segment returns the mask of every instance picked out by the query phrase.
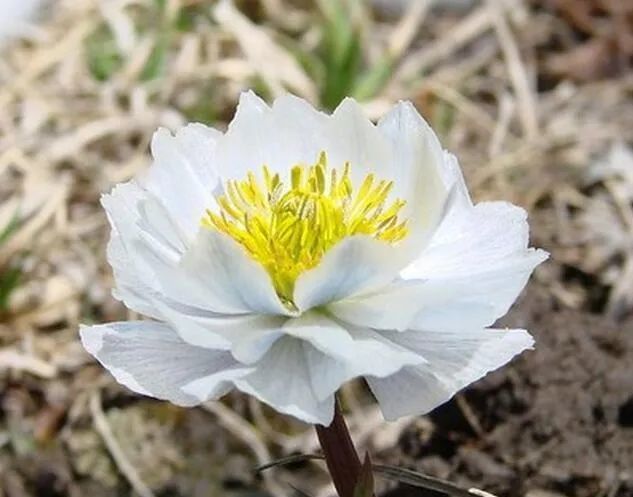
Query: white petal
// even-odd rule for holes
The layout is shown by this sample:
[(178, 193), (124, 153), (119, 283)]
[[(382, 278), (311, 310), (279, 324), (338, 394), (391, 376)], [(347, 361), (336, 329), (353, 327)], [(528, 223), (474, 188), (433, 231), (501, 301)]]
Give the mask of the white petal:
[(107, 213), (111, 225), (130, 255), (133, 244), (142, 241), (164, 257), (173, 261), (177, 261), (185, 250), (186, 241), (182, 232), (176, 222), (158, 199), (149, 192), (142, 189), (133, 181), (114, 186), (110, 194), (104, 194), (100, 200)]
[(272, 108), (273, 132), (278, 133), (279, 147), (275, 154), (277, 157), (281, 156), (278, 165), (279, 169), (289, 165), (300, 164), (310, 164), (314, 162), (320, 152), (329, 149), (329, 139), (327, 131), (329, 116), (317, 110), (307, 101), (292, 95), (286, 95), (275, 99)]
[(536, 251), (527, 251), (523, 256), (514, 257), (508, 267), (496, 267), (481, 274), (451, 279), (399, 280), (372, 293), (331, 303), (327, 306), (328, 311), (343, 321), (357, 325), (387, 330), (460, 330), (473, 327), (482, 328), (492, 325), (499, 317), (503, 316), (525, 285), (534, 267), (543, 260), (543, 255)]
[(525, 210), (503, 202), (491, 202), (472, 205), (457, 163), (448, 159), (443, 181), (454, 186), (455, 194), (448, 213), (434, 233), (427, 247), (418, 258), (401, 273), (405, 281), (398, 281), (374, 292), (330, 304), (330, 311), (339, 318), (351, 323), (383, 329), (414, 329), (459, 330), (469, 327), (486, 327), (492, 324), (508, 310), (526, 284), (533, 269), (548, 257), (546, 252), (528, 248), (528, 226)]
[(305, 310), (348, 297), (357, 293), (366, 292), (386, 284), (395, 278), (401, 266), (392, 246), (385, 242), (379, 241), (367, 236), (356, 235), (345, 239), (329, 250), (316, 267), (300, 275), (296, 280), (293, 301), (300, 310)]
[(445, 207), (452, 184), (446, 184), (442, 179), (442, 171), (446, 166), (443, 150), (435, 134), (410, 102), (401, 102), (379, 121), (378, 129), (389, 142), (392, 148), (392, 153), (389, 164), (395, 181), (393, 195), (408, 201), (402, 212), (402, 217), (408, 220), (410, 232), (403, 242), (406, 255), (403, 257), (411, 257), (417, 255), (426, 243), (444, 214)]
[(384, 417), (388, 421), (394, 421), (404, 416), (425, 414), (449, 400), (455, 392), (447, 388), (427, 369), (423, 367), (407, 367), (387, 378), (366, 378), (367, 383), (379, 404)]
[(201, 229), (196, 239), (178, 261), (174, 260), (164, 251), (156, 250), (154, 240), (150, 237), (141, 237), (141, 240), (130, 245), (131, 251), (140, 265), (146, 266), (148, 271), (152, 273), (164, 301), (178, 304), (180, 310), (190, 309), (185, 313), (199, 314), (201, 310), (209, 313), (232, 314), (247, 314), (254, 311), (270, 314), (284, 314), (289, 312), (278, 299), (268, 275), (261, 266), (247, 256), (243, 249), (227, 236), (213, 230)]
[(283, 327), (283, 332), (288, 335), (310, 343), (314, 347), (324, 353), (335, 356), (346, 356), (351, 355), (354, 351), (354, 342), (348, 331), (324, 315), (317, 312), (309, 311), (286, 321)]
[[(303, 343), (305, 356), (309, 370), (310, 381), (317, 399), (321, 401), (334, 394), (342, 384), (351, 379), (370, 373), (377, 376), (387, 376), (407, 365), (424, 363), (424, 358), (397, 344), (386, 339), (374, 331), (354, 327), (344, 328), (338, 323), (324, 315), (316, 312), (307, 312), (297, 317), (288, 319), (282, 326), (277, 328), (285, 337), (275, 334), (272, 339), (268, 338), (275, 330), (258, 321), (250, 334), (238, 326), (225, 328), (223, 336), (232, 341), (233, 354), (239, 361), (251, 364), (262, 357), (278, 340), (297, 339)], [(239, 347), (249, 346), (249, 341), (251, 350), (257, 352), (249, 356), (239, 353)]]
[[(545, 251), (528, 248), (528, 227), (525, 210), (504, 202), (489, 202), (472, 206), (467, 199), (462, 197), (461, 201), (456, 202), (447, 216), (435, 233), (427, 248), (416, 261), (400, 274), (405, 279), (427, 280), (437, 287), (443, 287), (454, 292), (456, 297), (437, 311), (446, 315), (456, 313), (462, 304), (472, 308), (478, 304), (490, 307), (493, 313), (484, 325), (492, 324), (495, 319), (505, 314), (525, 285), (533, 269), (549, 256)], [(422, 328), (426, 325), (421, 322), (415, 328)], [(426, 319), (421, 314), (419, 319)]]
[(506, 268), (498, 267), (487, 272), (453, 280), (433, 280), (433, 286), (442, 288), (454, 292), (454, 297), (442, 305), (438, 305), (421, 310), (416, 316), (410, 328), (415, 329), (461, 330), (466, 326), (486, 327), (493, 324), (499, 318), (506, 314), (526, 284), (534, 268), (547, 258), (547, 254), (539, 250), (530, 250), (521, 257), (516, 257)]
[(187, 160), (193, 174), (205, 190), (213, 189), (218, 181), (218, 176), (217, 165), (214, 160), (214, 153), (217, 142), (223, 135), (217, 130), (200, 123), (190, 123), (177, 131), (175, 138), (180, 149)]
[(473, 205), (462, 171), (457, 158), (450, 152), (443, 150), (443, 157), (442, 166), (440, 169), (440, 175), (447, 191), (455, 191), (455, 206), (459, 208), (465, 208), (472, 207)]
[(319, 152), (327, 147), (328, 143), (325, 135), (326, 123), (326, 116), (318, 112), (302, 99), (291, 96), (281, 97), (275, 101), (272, 110), (262, 100), (251, 92), (241, 94), (236, 113), (225, 135), (218, 143), (216, 159), (221, 168), (221, 174), (224, 179), (244, 179), (249, 171), (258, 172), (264, 164), (284, 177), (288, 174), (292, 165), (304, 163), (311, 164), (317, 160)]
[(231, 315), (192, 313), (180, 312), (172, 307), (157, 305), (167, 320), (184, 340), (193, 345), (204, 347), (229, 350), (238, 361), (245, 364), (251, 364), (257, 362), (284, 333), (283, 328), (286, 318), (274, 316), (253, 314), (243, 315)]
[(257, 369), (252, 373), (240, 379), (235, 380), (235, 386), (242, 391), (254, 396), (280, 412), (291, 415), (307, 423), (317, 423), (327, 426), (332, 422), (334, 411), (334, 395), (319, 402), (312, 388), (310, 374), (306, 359), (305, 348), (311, 346), (300, 340), (290, 337), (285, 337), (275, 343), (271, 349), (257, 365)]
[(319, 400), (327, 398), (332, 395), (345, 383), (351, 379), (367, 375), (382, 377), (392, 375), (406, 366), (422, 364), (426, 360), (419, 355), (389, 340), (372, 330), (352, 327), (348, 331), (352, 339), (353, 346), (336, 354), (327, 353), (315, 347), (306, 347), (306, 355), (313, 391)]
[(367, 117), (358, 103), (350, 98), (345, 98), (338, 106), (330, 118), (328, 133), (329, 133), (331, 142), (326, 150), (330, 164), (335, 167), (340, 167), (346, 162), (350, 162), (352, 179), (355, 185), (360, 185), (368, 173), (375, 173), (380, 180), (388, 180), (395, 179), (394, 172), (391, 168), (392, 151), (389, 143), (376, 127)]
[(218, 176), (213, 155), (217, 139), (222, 135), (217, 131), (199, 124), (182, 127), (175, 135), (163, 128), (156, 131), (152, 139), (151, 148), (154, 162), (143, 182), (144, 187), (158, 197), (188, 237), (194, 236), (199, 226), (199, 222), (206, 209), (215, 206), (213, 193), (218, 187)]
[(209, 312), (227, 314), (244, 314), (249, 312), (241, 302), (236, 302), (228, 297), (224, 289), (213, 286), (207, 286), (201, 273), (183, 268), (180, 261), (175, 261), (158, 252), (146, 239), (141, 243), (133, 244), (131, 252), (135, 254), (137, 260), (141, 258), (150, 269), (158, 283), (160, 300), (166, 301), (171, 305), (177, 305), (180, 309), (189, 313)]
[(389, 339), (416, 352), (424, 357), (429, 362), (419, 366), (408, 367), (397, 373), (386, 378), (367, 377), (368, 384), (376, 397), (386, 419), (393, 420), (402, 416), (426, 413), (450, 399), (457, 391), (510, 361), (517, 354), (533, 346), (533, 338), (525, 330), (485, 330), (461, 333), (427, 332), (385, 333)]
[(216, 231), (208, 229), (202, 229), (190, 249), (184, 256), (179, 266), (190, 278), (196, 278), (207, 291), (226, 303), (232, 308), (245, 311), (276, 315), (284, 315), (289, 313), (278, 297), (274, 289), (271, 278), (260, 264), (248, 256), (242, 247), (229, 237)]
[(131, 184), (118, 185), (111, 195), (104, 196), (103, 201), (113, 226), (112, 239), (108, 249), (108, 259), (114, 270), (117, 283), (116, 296), (140, 312), (155, 317), (162, 317), (161, 313), (155, 309), (155, 301), (159, 300), (182, 308), (191, 307), (214, 312), (243, 313), (245, 309), (231, 307), (230, 302), (223, 301), (207, 289), (201, 281), (199, 275), (190, 276), (178, 266), (182, 256), (173, 248), (178, 242), (167, 244), (162, 239), (163, 232), (152, 230), (146, 220), (142, 222), (138, 206), (144, 199), (132, 203), (130, 196), (121, 194), (130, 187), (135, 187)]
[(483, 272), (481, 270), (507, 264), (508, 258), (518, 255), (523, 255), (527, 249), (529, 236), (526, 212), (521, 208), (505, 202), (484, 202), (472, 207), (461, 203), (454, 206), (435, 234), (429, 246), (414, 263), (403, 272), (403, 277), (430, 278), (445, 278)]
[(146, 316), (158, 319), (162, 319), (162, 315), (155, 307), (151, 298), (152, 295), (156, 295), (156, 290), (150, 286), (147, 279), (140, 275), (131, 260), (120, 237), (114, 228), (110, 240), (107, 247), (107, 260), (113, 270), (116, 287), (111, 291), (114, 298), (123, 302), (129, 308)]
[(404, 330), (410, 328), (416, 315), (423, 309), (431, 307), (438, 302), (444, 303), (449, 296), (437, 292), (433, 286), (424, 281), (404, 281), (400, 280), (370, 293), (330, 303), (327, 307), (328, 311), (343, 321), (357, 326), (391, 330)]
[(139, 214), (139, 219), (136, 224), (140, 229), (140, 236), (149, 236), (152, 244), (156, 243), (165, 248), (172, 260), (178, 260), (186, 249), (187, 241), (183, 232), (160, 201), (148, 192), (147, 197), (139, 200), (136, 206)]
[[(248, 373), (228, 352), (195, 347), (183, 341), (173, 330), (163, 323), (147, 321), (138, 321), (89, 326), (82, 326), (80, 332), (83, 346), (108, 369), (120, 383), (139, 393), (170, 401), (179, 405), (190, 406), (225, 393), (230, 386), (229, 381), (237, 376)], [(213, 386), (207, 385), (208, 396), (202, 400), (182, 391), (182, 387), (193, 381), (214, 375), (215, 382)]]
[[(139, 203), (147, 199), (146, 193), (133, 182), (117, 185), (110, 194), (103, 195), (101, 201), (108, 215), (109, 221), (112, 227), (111, 239), (107, 251), (108, 261), (113, 268), (116, 284), (116, 288), (113, 293), (115, 297), (124, 302), (130, 308), (148, 316), (160, 318), (160, 313), (154, 307), (151, 297), (160, 294), (160, 285), (145, 257), (139, 255), (135, 247), (141, 240), (141, 217), (138, 207)], [(171, 237), (165, 240), (159, 236), (160, 241), (155, 239), (150, 232), (146, 232), (147, 237), (154, 239), (156, 252), (166, 253), (173, 257), (173, 247), (181, 243), (176, 232), (171, 233)]]
[(329, 165), (334, 168), (342, 168), (346, 162), (350, 162), (353, 181), (357, 183), (370, 172), (376, 173), (380, 179), (391, 179), (390, 163), (391, 151), (389, 143), (363, 113), (358, 104), (350, 99), (344, 100), (331, 116), (319, 112), (304, 100), (290, 95), (279, 97), (270, 108), (258, 97), (251, 92), (242, 93), (236, 114), (225, 136), (218, 141), (216, 162), (222, 167), (222, 178), (243, 179), (249, 170), (258, 171), (264, 164), (284, 178), (288, 176), (292, 166), (298, 164), (313, 164), (318, 158), (319, 152), (327, 152)]
[(220, 371), (191, 381), (181, 387), (183, 392), (196, 398), (201, 402), (205, 402), (209, 400), (217, 399), (233, 390), (233, 381), (238, 379), (254, 370), (251, 368), (234, 368)]
[(217, 299), (201, 282), (199, 278), (191, 278), (178, 266), (186, 247), (182, 232), (169, 213), (154, 195), (143, 190), (134, 181), (114, 187), (111, 193), (102, 197), (102, 203), (107, 212), (112, 228), (112, 237), (108, 249), (108, 259), (114, 270), (117, 287), (114, 294), (132, 308), (146, 315), (161, 319), (162, 315), (156, 308), (155, 302), (160, 301), (181, 307), (197, 307), (211, 311), (222, 312), (244, 312), (244, 309), (234, 309), (227, 303)]
[(249, 170), (256, 170), (265, 164), (269, 164), (273, 158), (267, 148), (270, 141), (270, 130), (269, 119), (270, 109), (264, 101), (250, 91), (241, 94), (234, 118), (229, 124), (228, 129), (223, 138), (219, 141), (216, 149), (217, 159), (220, 169), (220, 173), (223, 179), (244, 179)]

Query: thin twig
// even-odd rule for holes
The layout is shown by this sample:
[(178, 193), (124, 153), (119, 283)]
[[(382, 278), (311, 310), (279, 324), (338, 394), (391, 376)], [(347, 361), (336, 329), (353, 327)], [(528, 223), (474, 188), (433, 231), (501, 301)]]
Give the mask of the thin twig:
[(498, 1), (488, 0), (488, 6), (493, 25), (501, 46), (502, 51), (506, 60), (509, 75), (515, 90), (518, 102), (518, 108), (524, 130), (528, 139), (535, 139), (538, 135), (538, 121), (536, 104), (536, 100), (531, 87), (525, 66), (521, 58), (520, 53), (504, 14)]
[(443, 37), (433, 43), (426, 45), (421, 49), (410, 54), (406, 57), (396, 75), (396, 80), (406, 80), (415, 79), (421, 73), (437, 63), (448, 58), (453, 53), (489, 29), (491, 25), (489, 12), (484, 8), (479, 8), (446, 33)]
[(155, 495), (143, 481), (140, 476), (137, 470), (129, 460), (121, 448), (113, 433), (101, 406), (101, 398), (100, 391), (96, 390), (90, 398), (90, 408), (96, 430), (101, 437), (116, 466), (121, 473), (127, 480), (137, 494), (143, 497), (155, 497)]
[[(224, 405), (219, 402), (209, 402), (201, 406), (207, 411), (215, 415), (221, 426), (250, 448), (256, 459), (258, 465), (263, 466), (269, 463), (272, 458), (270, 453), (267, 447), (253, 426)], [(268, 491), (276, 496), (283, 496), (287, 493), (274, 479), (272, 473), (265, 473), (264, 478)]]
[(475, 433), (481, 438), (485, 436), (485, 431), (482, 427), (480, 422), (464, 395), (460, 393), (455, 396), (456, 403), (468, 423)]

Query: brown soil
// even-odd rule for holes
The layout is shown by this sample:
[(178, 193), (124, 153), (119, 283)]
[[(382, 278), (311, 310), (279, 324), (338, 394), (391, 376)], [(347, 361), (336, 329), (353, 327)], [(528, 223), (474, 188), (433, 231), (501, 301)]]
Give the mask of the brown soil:
[[(431, 416), (435, 427), (431, 434), (421, 434), (411, 427), (402, 435), (399, 449), (386, 455), (390, 462), (405, 465), (461, 484), (475, 486), (502, 496), (601, 496), (618, 497), (633, 496), (633, 320), (616, 323), (594, 315), (557, 309), (545, 299), (536, 296), (537, 289), (531, 291), (501, 324), (511, 327), (526, 327), (536, 336), (536, 348), (513, 362), (510, 366), (490, 375), (464, 392), (460, 399), (455, 399), (434, 411)], [(442, 495), (403, 488), (389, 493), (390, 497)]]

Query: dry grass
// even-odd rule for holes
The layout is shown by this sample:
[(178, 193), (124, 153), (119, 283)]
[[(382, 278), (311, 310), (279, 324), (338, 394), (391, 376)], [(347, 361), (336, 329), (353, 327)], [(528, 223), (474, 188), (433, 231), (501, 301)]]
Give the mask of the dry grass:
[[(441, 135), (444, 145), (459, 155), (476, 199), (511, 199), (531, 211), (535, 243), (553, 252), (552, 261), (536, 274), (562, 306), (622, 316), (633, 309), (633, 153), (633, 131), (631, 11), (625, 12), (625, 2), (587, 1), (575, 9), (571, 0), (543, 1), (502, 0), (475, 3), (469, 8), (434, 8), (427, 1), (413, 2), (404, 15), (373, 11), (360, 2), (346, 2), (342, 12), (330, 1), (252, 0), (218, 6), (195, 0), (66, 0), (54, 2), (26, 38), (5, 44), (0, 67), (0, 378), (0, 495), (128, 495), (130, 486), (140, 495), (228, 495), (227, 482), (258, 488), (250, 468), (275, 457), (317, 450), (314, 436), (302, 425), (276, 416), (252, 400), (235, 395), (223, 403), (188, 412), (136, 398), (119, 388), (82, 350), (77, 339), (78, 322), (124, 320), (131, 314), (109, 296), (113, 280), (104, 256), (108, 225), (97, 200), (116, 182), (127, 180), (149, 163), (148, 142), (156, 126), (176, 127), (193, 119), (223, 127), (230, 118), (240, 91), (252, 87), (268, 98), (290, 90), (321, 106), (331, 106), (347, 92), (363, 98), (368, 113), (376, 118), (398, 99), (411, 99)], [(386, 425), (360, 385), (349, 385), (343, 396), (359, 446), (378, 452), (395, 444), (402, 429), (413, 421), (425, 429), (425, 418)], [(322, 497), (331, 492), (322, 467), (268, 472), (260, 484), (274, 495), (290, 495), (288, 484)]]

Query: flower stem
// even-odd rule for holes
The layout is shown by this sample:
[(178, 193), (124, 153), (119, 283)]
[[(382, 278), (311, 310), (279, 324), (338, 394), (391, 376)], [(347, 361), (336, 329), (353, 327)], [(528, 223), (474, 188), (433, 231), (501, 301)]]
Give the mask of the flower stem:
[(339, 497), (354, 497), (354, 491), (361, 472), (361, 462), (352, 440), (344, 418), (336, 400), (334, 417), (330, 426), (326, 427), (319, 425), (315, 426), (318, 438), (323, 451), (326, 463)]

